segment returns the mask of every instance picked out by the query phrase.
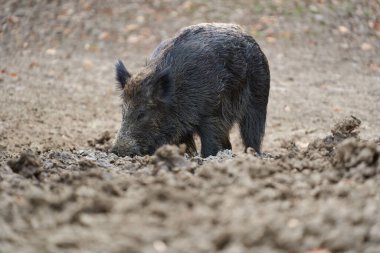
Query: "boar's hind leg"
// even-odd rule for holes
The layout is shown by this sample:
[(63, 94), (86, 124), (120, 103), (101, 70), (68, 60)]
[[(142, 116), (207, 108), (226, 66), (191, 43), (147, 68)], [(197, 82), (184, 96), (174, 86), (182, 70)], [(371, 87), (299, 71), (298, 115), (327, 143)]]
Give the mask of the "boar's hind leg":
[(201, 153), (202, 157), (207, 157), (211, 155), (216, 155), (220, 150), (227, 149), (231, 149), (231, 145), (228, 138), (229, 129), (224, 129), (220, 128), (221, 123), (219, 119), (209, 119), (211, 120), (206, 120), (202, 122), (202, 124), (199, 128), (199, 133), (201, 140)]
[(265, 130), (266, 110), (262, 109), (261, 111), (257, 109), (251, 109), (251, 111), (246, 113), (243, 117), (240, 122), (240, 130), (243, 142), (245, 146), (245, 152), (248, 147), (252, 147), (256, 152), (260, 154), (261, 150), (261, 145)]
[(248, 147), (254, 148), (256, 152), (260, 154), (262, 141), (265, 133), (265, 126), (266, 122), (267, 108), (270, 86), (270, 75), (268, 63), (266, 58), (261, 51), (254, 55), (260, 55), (259, 59), (256, 57), (251, 58), (252, 62), (251, 63), (253, 67), (248, 77), (248, 84), (250, 93), (248, 105), (243, 112), (243, 116), (239, 122), (241, 134), (246, 151)]

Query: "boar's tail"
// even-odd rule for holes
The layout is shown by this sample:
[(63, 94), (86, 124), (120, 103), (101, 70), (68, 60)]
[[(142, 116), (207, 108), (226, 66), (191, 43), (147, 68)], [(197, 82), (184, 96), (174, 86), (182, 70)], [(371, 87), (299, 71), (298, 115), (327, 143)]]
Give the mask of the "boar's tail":
[(247, 70), (247, 79), (249, 90), (249, 101), (247, 106), (240, 121), (240, 129), (243, 141), (246, 148), (250, 147), (254, 148), (256, 152), (261, 153), (261, 146), (265, 132), (266, 119), (268, 99), (270, 87), (270, 73), (267, 59), (255, 41), (253, 41), (250, 45), (247, 52), (248, 69)]

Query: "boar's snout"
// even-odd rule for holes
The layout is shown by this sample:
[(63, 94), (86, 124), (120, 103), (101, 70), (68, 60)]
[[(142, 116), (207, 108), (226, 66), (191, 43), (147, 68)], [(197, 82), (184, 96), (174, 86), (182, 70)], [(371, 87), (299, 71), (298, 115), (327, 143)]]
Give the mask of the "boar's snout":
[(133, 149), (124, 149), (117, 146), (113, 146), (110, 151), (118, 156), (123, 157), (128, 156), (132, 157), (137, 155), (141, 155), (141, 153), (137, 148)]
[(123, 157), (127, 156), (131, 156), (132, 157), (137, 155), (141, 155), (141, 151), (140, 149), (136, 144), (131, 141), (125, 140), (121, 140), (119, 139), (115, 141), (115, 142), (109, 151), (119, 156)]

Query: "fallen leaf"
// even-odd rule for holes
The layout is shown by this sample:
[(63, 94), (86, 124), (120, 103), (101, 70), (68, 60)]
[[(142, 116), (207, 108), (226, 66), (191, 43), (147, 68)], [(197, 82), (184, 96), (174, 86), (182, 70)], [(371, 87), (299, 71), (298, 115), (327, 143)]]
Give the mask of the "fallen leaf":
[(88, 70), (93, 68), (94, 67), (94, 63), (90, 60), (86, 59), (82, 61), (82, 65), (84, 69)]
[(293, 228), (297, 227), (300, 223), (301, 222), (297, 219), (291, 218), (293, 219), (291, 219), (287, 222), (287, 226), (290, 228)]
[(327, 249), (322, 249), (316, 248), (318, 249), (313, 249), (306, 252), (307, 253), (331, 253), (331, 251)]
[(275, 43), (276, 42), (276, 38), (275, 38), (272, 36), (267, 36), (266, 38), (267, 42), (271, 43)]
[(380, 22), (378, 21), (370, 21), (368, 24), (370, 28), (376, 30), (376, 31), (380, 31)]
[(19, 22), (19, 18), (16, 16), (12, 15), (8, 17), (8, 21), (13, 24), (15, 24)]
[(86, 43), (84, 47), (85, 49), (86, 50), (91, 52), (95, 52), (98, 51), (98, 46), (95, 44)]
[(341, 34), (346, 34), (350, 33), (350, 31), (347, 27), (343, 26), (339, 26), (338, 29)]
[(380, 71), (380, 64), (375, 63), (371, 63), (369, 66), (370, 69), (374, 71)]
[(101, 40), (109, 40), (110, 38), (111, 37), (109, 32), (103, 32), (97, 37)]
[(29, 68), (32, 69), (36, 67), (39, 67), (39, 64), (35, 62), (32, 62), (29, 64)]
[(125, 33), (126, 32), (131, 32), (136, 30), (140, 27), (139, 26), (138, 24), (130, 24), (128, 25), (124, 28)]
[(277, 17), (273, 16), (262, 16), (259, 20), (259, 22), (265, 25), (270, 25), (274, 24), (277, 20)]
[(139, 42), (140, 39), (139, 36), (134, 35), (130, 35), (127, 40), (128, 43), (134, 44), (138, 42)]
[(47, 49), (46, 52), (47, 55), (51, 55), (52, 56), (56, 55), (56, 49), (52, 48), (51, 49)]
[(371, 44), (364, 42), (366, 43), (362, 43), (361, 45), (361, 49), (364, 51), (369, 51), (373, 49), (373, 46)]
[(141, 24), (143, 24), (145, 21), (145, 17), (143, 15), (139, 15), (138, 17), (137, 15), (136, 21)]
[(290, 32), (287, 31), (283, 31), (285, 32), (281, 32), (281, 34), (280, 34), (282, 38), (289, 39), (293, 36), (292, 35)]

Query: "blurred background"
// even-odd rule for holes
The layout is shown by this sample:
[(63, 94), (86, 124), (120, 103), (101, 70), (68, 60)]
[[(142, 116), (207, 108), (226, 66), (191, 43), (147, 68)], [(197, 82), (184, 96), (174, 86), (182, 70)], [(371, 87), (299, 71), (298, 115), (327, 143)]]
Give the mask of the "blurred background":
[[(226, 22), (239, 24), (258, 41), (269, 60), (272, 78), (266, 137), (263, 150), (271, 151), (276, 149), (284, 139), (292, 139), (301, 147), (306, 147), (310, 140), (318, 136), (324, 136), (337, 120), (352, 113), (363, 121), (362, 137), (378, 139), (380, 126), (379, 100), (380, 96), (380, 0), (321, 0), (317, 1), (281, 0), (188, 1), (182, 0), (142, 1), (93, 0), (83, 1), (58, 1), (46, 0), (24, 1), (1, 0), (0, 5), (0, 150), (14, 152), (27, 148), (43, 151), (53, 148), (68, 148), (89, 146), (92, 140), (102, 137), (112, 138), (121, 120), (119, 109), (120, 100), (115, 86), (113, 65), (117, 59), (122, 59), (132, 74), (144, 64), (147, 57), (161, 40), (174, 36), (182, 27), (203, 22)], [(234, 146), (240, 148), (238, 134), (234, 130), (232, 137)]]

